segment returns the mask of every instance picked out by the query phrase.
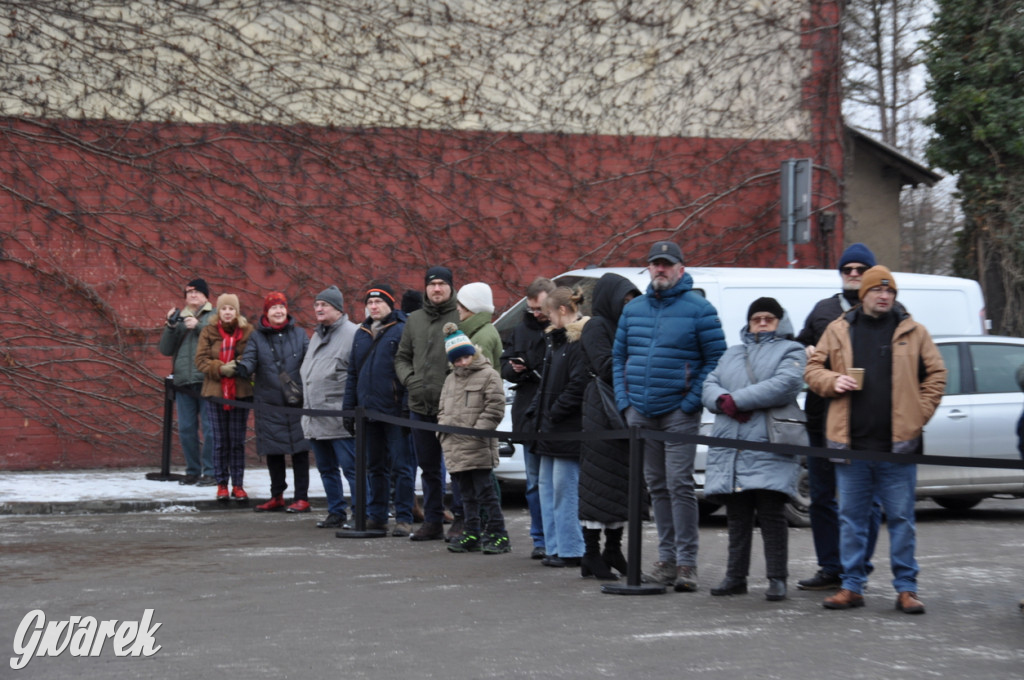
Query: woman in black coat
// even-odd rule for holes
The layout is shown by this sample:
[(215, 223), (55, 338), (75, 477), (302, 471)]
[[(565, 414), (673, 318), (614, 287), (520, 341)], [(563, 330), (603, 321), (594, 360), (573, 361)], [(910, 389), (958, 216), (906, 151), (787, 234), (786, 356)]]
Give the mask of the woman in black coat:
[[(236, 376), (245, 379), (254, 378), (255, 424), (258, 456), (265, 459), (271, 479), (271, 499), (253, 509), (258, 512), (286, 510), (290, 512), (310, 512), (308, 499), (310, 442), (303, 436), (300, 413), (265, 409), (260, 406), (302, 406), (286, 403), (280, 376), (285, 371), (301, 389), (300, 368), (310, 340), (304, 331), (295, 326), (293, 318), (288, 314), (286, 298), (283, 293), (273, 292), (265, 298), (262, 317), (256, 324), (242, 357), (237, 363)], [(282, 496), (287, 489), (285, 455), (291, 455), (295, 488), (293, 501), (289, 506)]]
[[(579, 487), (579, 515), (585, 546), (581, 569), (603, 580), (616, 580), (612, 567), (625, 576), (627, 564), (621, 549), (623, 530), (628, 513), (629, 440), (589, 439), (582, 442)], [(583, 431), (589, 433), (620, 428), (612, 423), (605, 410), (598, 383), (603, 382), (612, 393), (612, 349), (618, 321), (625, 303), (642, 294), (629, 280), (616, 274), (608, 273), (599, 278), (593, 293), (592, 316), (582, 331), (580, 342), (585, 366), (591, 378), (586, 388), (582, 409)], [(603, 528), (606, 539), (605, 550), (601, 554), (599, 537)]]
[[(581, 317), (579, 310), (583, 298), (580, 292), (560, 286), (550, 293), (544, 303), (545, 312), (551, 324), (546, 333), (546, 348), (540, 386), (528, 413), (538, 433), (580, 433), (582, 428), (582, 401), (584, 389), (589, 378), (583, 363), (579, 339), (588, 318)], [(578, 517), (578, 495), (580, 444), (578, 439), (564, 440), (537, 440), (534, 451), (540, 456), (539, 488), (547, 556), (541, 561), (546, 567), (579, 566), (584, 550), (582, 533)]]

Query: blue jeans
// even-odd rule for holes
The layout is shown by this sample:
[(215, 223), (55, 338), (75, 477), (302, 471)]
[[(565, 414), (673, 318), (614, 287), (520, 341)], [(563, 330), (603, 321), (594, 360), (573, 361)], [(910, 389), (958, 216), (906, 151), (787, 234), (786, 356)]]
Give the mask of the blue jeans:
[(894, 577), (892, 582), (896, 592), (917, 591), (918, 566), (915, 557), (916, 535), (914, 505), (917, 467), (911, 464), (853, 460), (848, 464), (836, 464), (836, 476), (839, 492), (840, 534), (840, 546), (843, 568), (843, 588), (862, 594), (867, 577), (867, 563), (870, 529), (876, 495), (885, 513), (890, 540), (890, 561)]
[(347, 506), (341, 475), (343, 471), (351, 492), (356, 489), (355, 472), (355, 451), (354, 440), (350, 438), (311, 440), (317, 467), (320, 474), (328, 504), (328, 513), (346, 517)]
[[(696, 566), (699, 537), (699, 516), (693, 476), (696, 450), (696, 445), (677, 442), (666, 442), (649, 439), (644, 441), (644, 476), (650, 493), (652, 509), (658, 535), (658, 550), (659, 560), (682, 566)], [(654, 417), (646, 417), (630, 406), (625, 412), (628, 425), (654, 430), (697, 435), (701, 413), (687, 414), (680, 409)]]
[(583, 534), (579, 519), (578, 487), (579, 483), (579, 461), (572, 458), (557, 458), (549, 456), (539, 456), (540, 460), (538, 485), (547, 555), (557, 555), (562, 558), (582, 557), (584, 550)]
[[(810, 502), (809, 513), (813, 540), (819, 567), (824, 572), (835, 575), (843, 573), (840, 554), (840, 531), (838, 509), (838, 503), (836, 497), (836, 464), (827, 458), (814, 456), (807, 457)], [(882, 514), (880, 503), (876, 500), (873, 505), (866, 558), (866, 569), (869, 574), (873, 569), (871, 562), (877, 539)], [(811, 446), (824, 446), (824, 436), (811, 434)]]
[(534, 547), (545, 548), (543, 517), (540, 500), (538, 482), (539, 484), (540, 457), (531, 450), (528, 444), (524, 444), (523, 449), (526, 477), (526, 487), (525, 496), (530, 514), (531, 521), (530, 528), (530, 534)]
[(414, 499), (415, 464), (401, 426), (368, 420), (365, 424), (368, 450), (367, 473), (370, 500), (367, 505), (367, 516), (377, 522), (386, 523), (388, 518), (388, 503), (392, 478), (394, 482), (394, 501), (396, 522), (412, 523), (412, 510)]
[[(187, 475), (199, 475), (214, 476), (212, 428), (205, 413), (202, 399), (176, 390), (175, 397), (179, 438), (183, 451)], [(195, 390), (197, 395), (201, 387), (201, 383), (187, 387)], [(200, 424), (201, 422), (203, 438), (201, 450), (199, 437)]]

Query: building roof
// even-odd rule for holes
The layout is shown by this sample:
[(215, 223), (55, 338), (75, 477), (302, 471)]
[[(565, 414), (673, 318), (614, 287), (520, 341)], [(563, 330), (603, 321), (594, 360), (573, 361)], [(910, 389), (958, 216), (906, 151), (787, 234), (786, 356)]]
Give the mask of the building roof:
[(874, 156), (884, 164), (886, 168), (899, 174), (902, 185), (910, 185), (915, 186), (922, 184), (932, 187), (942, 179), (942, 175), (936, 172), (907, 156), (894, 147), (873, 138), (866, 133), (849, 125), (844, 125), (847, 133), (853, 142), (855, 152), (863, 151)]

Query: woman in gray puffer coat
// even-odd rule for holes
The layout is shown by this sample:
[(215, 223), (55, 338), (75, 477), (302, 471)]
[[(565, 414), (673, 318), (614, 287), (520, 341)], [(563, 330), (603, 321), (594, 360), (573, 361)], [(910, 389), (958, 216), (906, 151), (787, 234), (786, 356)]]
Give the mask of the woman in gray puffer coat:
[[(753, 302), (748, 311), (748, 324), (740, 331), (744, 343), (728, 348), (704, 383), (702, 397), (704, 406), (716, 414), (712, 436), (758, 442), (768, 442), (766, 410), (793, 402), (802, 387), (806, 355), (802, 345), (793, 340), (792, 324), (779, 303), (772, 298), (761, 297)], [(710, 594), (717, 596), (746, 593), (754, 521), (761, 526), (769, 585), (765, 598), (772, 601), (785, 599), (788, 555), (788, 526), (784, 513), (787, 497), (795, 497), (799, 463), (797, 457), (754, 450), (712, 447), (708, 453), (704, 491), (709, 500), (726, 503), (729, 535), (729, 547), (726, 577)]]

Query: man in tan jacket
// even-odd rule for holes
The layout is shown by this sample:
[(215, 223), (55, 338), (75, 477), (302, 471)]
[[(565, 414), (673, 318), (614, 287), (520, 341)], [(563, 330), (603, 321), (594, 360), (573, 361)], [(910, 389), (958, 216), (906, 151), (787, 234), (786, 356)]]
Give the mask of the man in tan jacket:
[(863, 274), (859, 295), (861, 303), (828, 326), (807, 365), (804, 378), (812, 391), (830, 400), (826, 424), (826, 440), (829, 448), (890, 452), (908, 456), (908, 462), (850, 460), (836, 466), (840, 521), (840, 549), (843, 572), (842, 588), (822, 603), (831, 610), (864, 606), (863, 590), (867, 577), (866, 564), (869, 523), (874, 496), (882, 501), (890, 537), (890, 555), (897, 610), (913, 614), (924, 613), (924, 605), (917, 597), (918, 566), (915, 557), (915, 516), (916, 463), (911, 456), (922, 453), (922, 431), (940, 402), (946, 382), (946, 367), (926, 328), (915, 321), (896, 300), (897, 285), (889, 269), (876, 265)]

